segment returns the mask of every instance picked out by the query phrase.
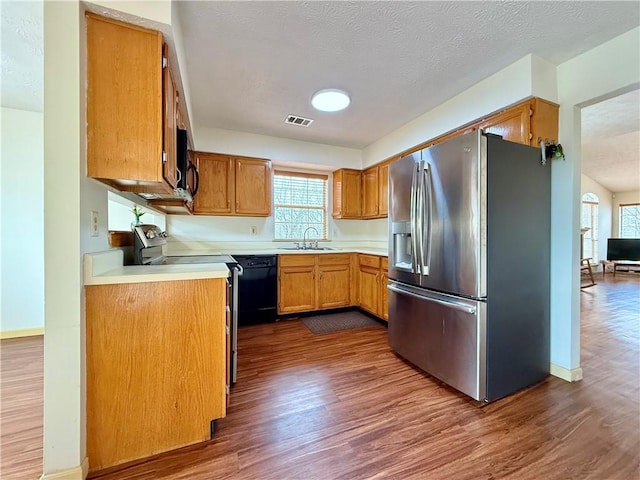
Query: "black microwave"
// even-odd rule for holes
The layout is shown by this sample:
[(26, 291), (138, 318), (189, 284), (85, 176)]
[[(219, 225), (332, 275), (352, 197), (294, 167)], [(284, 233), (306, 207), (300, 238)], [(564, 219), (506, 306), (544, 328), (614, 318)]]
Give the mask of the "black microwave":
[[(196, 195), (199, 184), (199, 176), (197, 168), (189, 159), (188, 142), (188, 137), (187, 130), (178, 128), (176, 137), (177, 149), (177, 161), (178, 179), (176, 187), (188, 193), (193, 197)], [(192, 178), (189, 178), (190, 172), (192, 172)]]

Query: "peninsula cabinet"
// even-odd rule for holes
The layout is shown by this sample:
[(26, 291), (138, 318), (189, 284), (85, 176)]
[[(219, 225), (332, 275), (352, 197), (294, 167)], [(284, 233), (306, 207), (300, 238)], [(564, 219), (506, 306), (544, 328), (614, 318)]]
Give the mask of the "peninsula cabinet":
[(162, 33), (91, 14), (86, 12), (87, 33), (87, 175), (120, 190), (140, 193), (172, 195), (176, 184), (176, 150), (177, 100), (176, 83), (167, 58), (163, 53)]
[(226, 416), (227, 316), (227, 280), (223, 278), (117, 284), (91, 285), (86, 287), (87, 451), (91, 473), (210, 439), (212, 420)]
[(351, 274), (352, 254), (291, 254), (289, 255), (280, 255), (278, 261), (278, 312), (283, 314), (352, 306), (350, 283), (351, 285)]
[(362, 215), (362, 171), (353, 169), (340, 169), (333, 172), (333, 205), (332, 214), (333, 218), (342, 219), (359, 219)]
[(199, 152), (192, 152), (193, 157), (199, 173), (200, 181), (198, 192), (194, 199), (193, 208), (195, 214), (208, 215), (262, 216), (269, 216), (271, 212), (271, 199), (272, 169), (270, 160), (213, 153)]

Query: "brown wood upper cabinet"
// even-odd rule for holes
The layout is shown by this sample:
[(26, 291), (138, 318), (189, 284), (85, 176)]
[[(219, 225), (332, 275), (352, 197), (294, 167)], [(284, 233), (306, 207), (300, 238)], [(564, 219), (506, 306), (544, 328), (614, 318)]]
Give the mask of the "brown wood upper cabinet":
[(341, 169), (333, 172), (333, 205), (332, 214), (333, 218), (346, 219), (350, 218), (354, 219), (361, 218), (362, 206), (361, 194), (362, 190), (362, 171), (353, 169)]
[(199, 190), (194, 200), (194, 213), (207, 215), (266, 216), (270, 216), (271, 208), (271, 198), (272, 168), (269, 160), (202, 152), (191, 152), (199, 172), (200, 180)]
[(363, 181), (362, 206), (362, 218), (376, 218), (379, 214), (379, 198), (380, 194), (379, 187), (379, 168), (377, 165), (363, 171), (362, 176)]
[(387, 217), (388, 213), (388, 177), (389, 161), (384, 163), (375, 165), (363, 171), (362, 218), (368, 219), (371, 218), (380, 218)]
[(464, 126), (422, 143), (403, 152), (397, 156), (399, 158), (417, 151), (473, 131), (479, 128), (486, 132), (500, 135), (506, 140), (538, 147), (543, 139), (546, 143), (557, 143), (558, 135), (559, 105), (539, 98), (534, 97), (480, 119), (474, 121)]
[(378, 188), (379, 192), (378, 197), (378, 217), (388, 217), (388, 184), (389, 162), (386, 162), (378, 166), (379, 171), (378, 176)]
[(163, 54), (163, 40), (162, 33), (91, 14), (86, 12), (87, 28), (87, 175), (121, 190), (139, 193), (171, 194), (176, 185), (176, 149), (177, 97), (175, 81), (167, 59)]

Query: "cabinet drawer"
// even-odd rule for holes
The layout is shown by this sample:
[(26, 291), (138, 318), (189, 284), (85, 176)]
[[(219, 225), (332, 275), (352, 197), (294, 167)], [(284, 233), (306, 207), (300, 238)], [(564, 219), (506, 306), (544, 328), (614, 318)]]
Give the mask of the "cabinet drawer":
[(348, 265), (350, 262), (350, 254), (318, 254), (318, 265)]
[(288, 255), (279, 255), (278, 261), (280, 267), (295, 266), (315, 266), (315, 255), (309, 254), (296, 254)]
[(372, 255), (359, 254), (359, 264), (362, 266), (366, 266), (374, 268), (379, 268), (380, 266), (380, 257)]

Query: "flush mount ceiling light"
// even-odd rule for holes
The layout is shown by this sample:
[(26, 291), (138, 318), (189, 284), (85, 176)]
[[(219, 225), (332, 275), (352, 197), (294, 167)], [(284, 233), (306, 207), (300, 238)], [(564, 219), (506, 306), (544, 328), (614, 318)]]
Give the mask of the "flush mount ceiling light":
[(333, 112), (342, 110), (350, 104), (350, 98), (346, 92), (338, 89), (324, 89), (313, 94), (311, 102), (313, 107), (318, 110), (328, 112)]

